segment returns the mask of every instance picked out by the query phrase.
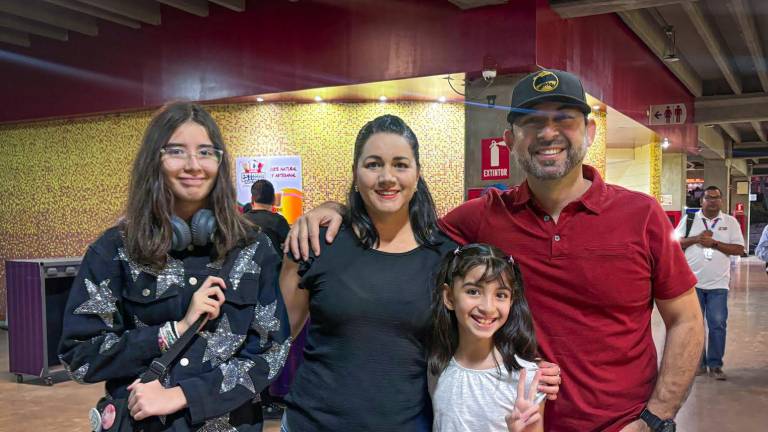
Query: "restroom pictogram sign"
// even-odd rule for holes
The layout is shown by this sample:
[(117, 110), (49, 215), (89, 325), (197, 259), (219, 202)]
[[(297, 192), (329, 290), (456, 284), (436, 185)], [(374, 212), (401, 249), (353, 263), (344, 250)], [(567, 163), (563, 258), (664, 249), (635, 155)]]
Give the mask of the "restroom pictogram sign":
[(488, 180), (509, 179), (510, 175), (510, 160), (509, 149), (501, 136), (495, 138), (487, 138), (481, 140), (481, 180)]

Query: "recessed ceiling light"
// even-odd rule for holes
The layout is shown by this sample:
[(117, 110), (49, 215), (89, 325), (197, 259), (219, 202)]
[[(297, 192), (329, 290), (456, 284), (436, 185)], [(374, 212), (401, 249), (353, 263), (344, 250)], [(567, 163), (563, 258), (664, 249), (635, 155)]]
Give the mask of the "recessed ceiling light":
[(323, 100), (321, 96), (318, 95), (314, 97), (314, 100), (317, 102), (322, 102)]
[(387, 97), (382, 95), (382, 96), (379, 97), (379, 101), (384, 102), (388, 101), (387, 100)]
[(439, 96), (437, 99), (438, 102), (442, 103), (446, 102), (446, 97), (444, 96)]
[(256, 100), (258, 102), (263, 102), (264, 100), (265, 99), (261, 97), (257, 97)]

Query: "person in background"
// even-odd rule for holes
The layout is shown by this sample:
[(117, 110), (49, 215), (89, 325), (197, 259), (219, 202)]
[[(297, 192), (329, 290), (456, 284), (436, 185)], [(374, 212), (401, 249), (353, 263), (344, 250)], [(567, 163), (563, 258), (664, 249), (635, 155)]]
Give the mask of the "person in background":
[(267, 180), (263, 179), (253, 183), (251, 187), (251, 207), (249, 211), (244, 213), (245, 217), (259, 227), (270, 239), (276, 251), (281, 255), (284, 242), (289, 231), (290, 227), (286, 219), (281, 215), (272, 211), (272, 209), (275, 204), (275, 193), (273, 184)]
[(708, 339), (697, 374), (701, 375), (706, 373), (718, 380), (726, 380), (728, 376), (722, 371), (725, 348), (728, 308), (727, 304), (731, 269), (730, 256), (741, 256), (744, 252), (744, 241), (740, 225), (734, 217), (722, 212), (723, 197), (719, 187), (709, 186), (704, 191), (701, 201), (701, 210), (696, 213), (688, 233), (686, 218), (681, 221), (676, 230), (689, 265), (697, 277), (696, 290), (702, 312), (705, 318), (708, 330)]
[(761, 237), (755, 250), (755, 255), (760, 259), (766, 262), (765, 269), (768, 275), (768, 225), (766, 225), (763, 230)]

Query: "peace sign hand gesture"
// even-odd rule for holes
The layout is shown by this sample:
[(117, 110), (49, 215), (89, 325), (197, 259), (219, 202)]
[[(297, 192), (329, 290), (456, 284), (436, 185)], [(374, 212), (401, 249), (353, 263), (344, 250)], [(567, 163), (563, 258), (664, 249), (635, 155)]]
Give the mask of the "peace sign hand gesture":
[(517, 396), (513, 410), (511, 414), (505, 417), (509, 432), (531, 432), (543, 430), (542, 416), (539, 411), (540, 407), (535, 401), (540, 375), (540, 371), (536, 372), (528, 395), (525, 394), (526, 373), (526, 369), (522, 368), (520, 372), (517, 391)]

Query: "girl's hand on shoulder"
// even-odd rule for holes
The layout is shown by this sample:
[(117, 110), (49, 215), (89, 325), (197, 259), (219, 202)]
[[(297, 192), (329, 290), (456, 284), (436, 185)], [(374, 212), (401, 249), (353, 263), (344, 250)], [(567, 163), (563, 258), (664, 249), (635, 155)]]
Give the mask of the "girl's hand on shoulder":
[(533, 431), (541, 429), (541, 424), (542, 418), (539, 405), (535, 401), (538, 386), (541, 372), (537, 371), (530, 388), (529, 395), (525, 394), (526, 373), (526, 369), (522, 368), (520, 372), (517, 391), (517, 396), (513, 412), (505, 418), (509, 432), (524, 432)]
[(128, 408), (132, 417), (136, 420), (142, 420), (152, 416), (167, 415), (172, 414), (186, 407), (187, 403), (186, 397), (179, 386), (167, 389), (157, 380), (144, 384), (137, 379), (127, 388), (130, 392), (128, 400)]
[(540, 373), (540, 383), (538, 387), (538, 391), (546, 394), (548, 400), (556, 400), (559, 389), (562, 379), (560, 375), (561, 371), (559, 365), (542, 360), (537, 363)]
[[(195, 322), (201, 315), (207, 314), (207, 319), (202, 323), (200, 327), (204, 326), (207, 321), (216, 319), (219, 315), (220, 311), (220, 307), (225, 303), (225, 297), (223, 291), (226, 287), (225, 281), (219, 277), (209, 276), (193, 295), (192, 299), (184, 318), (176, 324), (176, 328), (180, 336), (184, 334)], [(200, 329), (193, 329), (196, 331)]]

